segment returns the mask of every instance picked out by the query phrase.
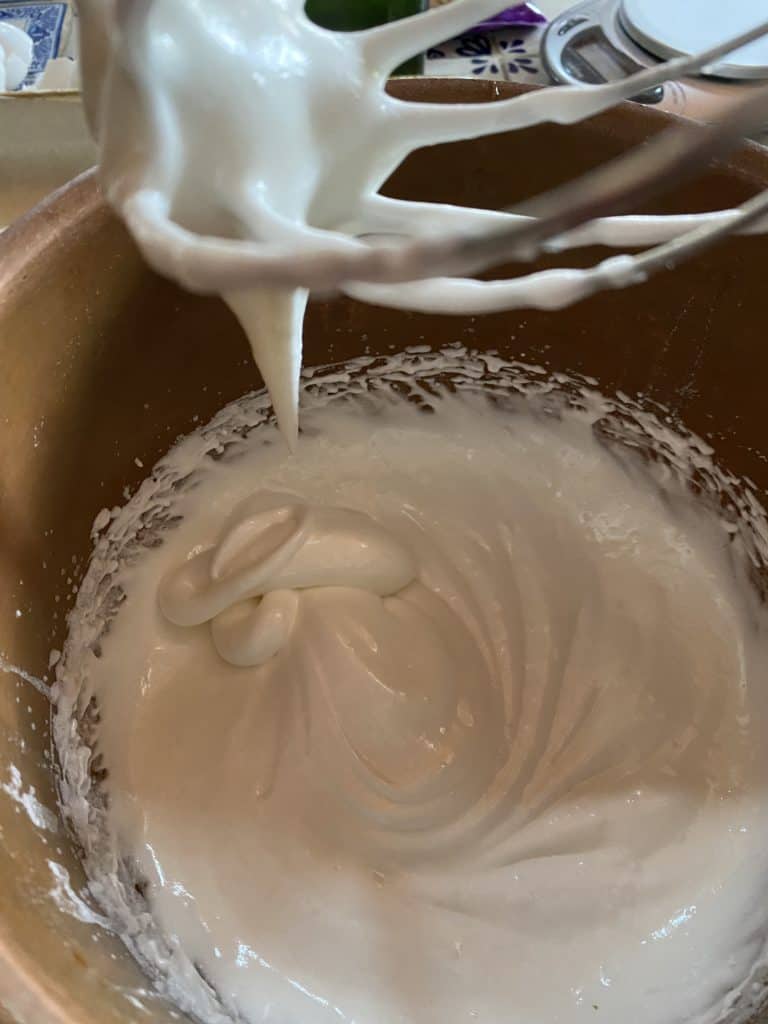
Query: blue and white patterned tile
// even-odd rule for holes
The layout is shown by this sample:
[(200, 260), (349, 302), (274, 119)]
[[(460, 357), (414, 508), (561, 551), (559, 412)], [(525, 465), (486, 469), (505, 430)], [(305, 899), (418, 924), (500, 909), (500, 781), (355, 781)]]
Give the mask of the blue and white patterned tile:
[(425, 65), (427, 75), (448, 75), (463, 78), (503, 78), (499, 56), (489, 35), (485, 34), (476, 34), (469, 36), (460, 36), (433, 47), (427, 51)]
[(492, 34), (474, 34), (469, 36), (461, 37), (456, 48), (457, 55), (467, 61), (469, 72), (475, 77), (498, 79), (504, 77), (498, 53), (494, 45)]
[(539, 26), (528, 28), (524, 27), (496, 32), (494, 36), (494, 47), (499, 55), (499, 61), (505, 78), (511, 81), (515, 81), (544, 84), (549, 82), (548, 75), (543, 67), (540, 55), (541, 40), (543, 36), (543, 29)]
[(536, 83), (545, 83), (549, 81), (540, 58), (540, 45), (544, 28), (536, 26), (517, 28), (489, 33), (468, 35), (449, 40), (429, 50), (426, 55), (425, 74), (437, 76), (468, 77)]
[(452, 39), (430, 49), (426, 55), (425, 70), (428, 75), (493, 79), (500, 79), (504, 77), (499, 54), (494, 45), (490, 34), (473, 34)]
[(44, 72), (49, 61), (58, 56), (67, 42), (71, 28), (71, 14), (69, 4), (65, 2), (20, 2), (17, 0), (0, 0), (0, 20), (7, 21), (24, 30), (33, 40), (33, 58), (28, 75), (22, 84), (22, 88), (34, 87)]

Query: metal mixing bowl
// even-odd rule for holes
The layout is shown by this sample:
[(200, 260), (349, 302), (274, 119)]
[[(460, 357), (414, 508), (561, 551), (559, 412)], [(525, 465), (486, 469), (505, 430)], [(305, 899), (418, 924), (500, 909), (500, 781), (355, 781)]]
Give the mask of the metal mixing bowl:
[[(49, 676), (49, 651), (63, 646), (66, 614), (89, 552), (91, 524), (101, 508), (118, 504), (177, 436), (259, 383), (244, 337), (220, 301), (188, 295), (149, 272), (100, 197), (95, 177), (85, 176), (61, 191), (0, 237), (0, 648), (4, 670), (0, 674), (0, 1008), (0, 1018), (20, 1024), (162, 1024), (176, 1013), (152, 994), (117, 939), (87, 921), (82, 871), (68, 839), (56, 823), (48, 702), (10, 666), (38, 677)], [(635, 288), (599, 296), (560, 313), (520, 312), (477, 318), (422, 317), (339, 301), (312, 305), (306, 328), (305, 361), (318, 364), (425, 342), (436, 346), (456, 341), (560, 370), (591, 374), (608, 393), (620, 390), (661, 403), (711, 442), (718, 458), (735, 473), (749, 475), (761, 493), (768, 491), (768, 417), (764, 390), (768, 369), (768, 239), (732, 240), (696, 263)], [(412, 197), (501, 207), (563, 180), (645, 139), (669, 123), (659, 113), (629, 105), (573, 129), (552, 126), (424, 151), (411, 158), (390, 185), (395, 192)], [(768, 151), (746, 146), (729, 161), (707, 170), (696, 183), (656, 204), (656, 209), (706, 209), (736, 203), (768, 184)], [(395, 85), (400, 95), (433, 101), (489, 101), (515, 92), (514, 87), (483, 82), (415, 79)], [(598, 254), (584, 251), (573, 258), (586, 262)]]

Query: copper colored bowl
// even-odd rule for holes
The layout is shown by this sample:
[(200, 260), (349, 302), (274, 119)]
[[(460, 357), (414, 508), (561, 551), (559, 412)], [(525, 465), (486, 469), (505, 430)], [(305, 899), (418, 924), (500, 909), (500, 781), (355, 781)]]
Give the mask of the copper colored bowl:
[[(101, 1024), (171, 1020), (170, 1009), (154, 996), (137, 994), (143, 978), (115, 938), (78, 918), (87, 916), (77, 902), (84, 880), (67, 838), (43, 812), (54, 808), (47, 701), (9, 666), (40, 677), (47, 675), (49, 651), (63, 644), (66, 613), (89, 552), (91, 524), (100, 508), (122, 502), (124, 487), (134, 485), (154, 462), (176, 437), (259, 383), (242, 333), (220, 300), (190, 296), (150, 272), (100, 197), (94, 176), (86, 175), (54, 196), (0, 238), (0, 650), (0, 678), (0, 1003), (8, 1020), (22, 1024)], [(427, 317), (382, 310), (343, 300), (312, 305), (306, 326), (305, 360), (313, 365), (426, 341), (435, 346), (457, 341), (556, 369), (592, 374), (605, 392), (640, 393), (666, 406), (712, 443), (718, 458), (737, 474), (749, 475), (763, 493), (768, 487), (768, 418), (764, 388), (768, 373), (768, 239), (731, 240), (692, 264), (638, 287), (599, 296), (560, 313), (518, 312), (478, 318)], [(390, 185), (395, 192), (413, 197), (502, 207), (583, 171), (668, 126), (668, 117), (636, 106), (627, 106), (571, 129), (552, 126), (424, 151), (411, 158)], [(768, 150), (747, 146), (685, 189), (658, 202), (655, 209), (698, 210), (733, 205), (768, 185)], [(491, 101), (514, 92), (513, 87), (482, 82), (414, 79), (395, 86), (402, 95), (436, 101)], [(599, 253), (584, 251), (574, 261), (590, 262)]]

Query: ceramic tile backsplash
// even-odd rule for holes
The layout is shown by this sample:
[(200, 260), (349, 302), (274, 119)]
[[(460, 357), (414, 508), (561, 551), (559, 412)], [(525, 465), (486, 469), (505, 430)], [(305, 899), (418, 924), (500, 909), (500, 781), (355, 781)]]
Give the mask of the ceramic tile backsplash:
[[(473, 31), (435, 46), (426, 53), (425, 73), (432, 76), (469, 77), (542, 83), (548, 80), (539, 60), (539, 48), (546, 22), (535, 4), (529, 3), (505, 9), (494, 22), (509, 22), (504, 28), (494, 31)], [(431, 0), (434, 7), (452, 0)]]
[(425, 70), (427, 75), (484, 78), (535, 83), (544, 83), (548, 80), (539, 58), (539, 50), (543, 27), (536, 26), (519, 28), (491, 33), (473, 34), (453, 39), (434, 47), (426, 53)]
[(490, 34), (475, 34), (449, 40), (429, 50), (426, 56), (426, 73), (432, 75), (502, 79), (503, 75), (501, 59)]
[(549, 81), (547, 74), (543, 68), (539, 54), (543, 27), (505, 30), (494, 34), (494, 45), (500, 56), (500, 63), (505, 79), (542, 84)]

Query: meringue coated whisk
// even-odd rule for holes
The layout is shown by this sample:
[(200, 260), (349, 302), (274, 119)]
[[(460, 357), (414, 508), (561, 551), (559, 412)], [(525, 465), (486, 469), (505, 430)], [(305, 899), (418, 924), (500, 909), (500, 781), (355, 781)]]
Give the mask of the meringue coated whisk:
[[(724, 55), (767, 33), (768, 21), (703, 52), (667, 61), (616, 82), (588, 87), (555, 86), (486, 104), (434, 104), (399, 101), (385, 92), (389, 73), (406, 59), (498, 11), (499, 0), (460, 0), (402, 20), (359, 32), (337, 33), (317, 27), (304, 13), (302, 0), (254, 0), (253, 5), (210, 3), (210, 18), (202, 18), (206, 5), (164, 0), (82, 0), (85, 105), (98, 140), (106, 193), (153, 268), (193, 290), (227, 295), (258, 287), (342, 292), (379, 304), (431, 312), (481, 312), (522, 306), (559, 307), (606, 287), (622, 287), (693, 255), (727, 235), (764, 229), (768, 194), (760, 194), (737, 209), (678, 216), (622, 216), (639, 201), (681, 179), (768, 119), (768, 90), (756, 90), (732, 107), (727, 119), (707, 127), (693, 124), (668, 129), (647, 145), (520, 208), (499, 212), (390, 199), (379, 194), (383, 183), (408, 154), (420, 147), (517, 129), (545, 121), (572, 125), (667, 80), (701, 72)], [(591, 243), (645, 249), (638, 255), (617, 254), (585, 270), (550, 270), (508, 280), (478, 282), (469, 276), (507, 260), (531, 261), (538, 253)], [(211, 173), (200, 173), (211, 148), (217, 152)], [(235, 94), (220, 83), (238, 83)]]

